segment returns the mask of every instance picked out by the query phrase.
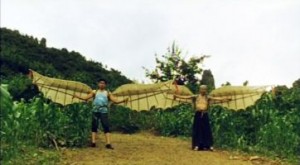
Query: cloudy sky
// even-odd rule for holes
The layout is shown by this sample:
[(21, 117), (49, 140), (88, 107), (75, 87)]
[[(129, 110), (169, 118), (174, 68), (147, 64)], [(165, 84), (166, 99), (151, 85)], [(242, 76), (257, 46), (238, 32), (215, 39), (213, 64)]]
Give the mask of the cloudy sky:
[(5, 27), (18, 30), (24, 34), (32, 35), (39, 38), (46, 37), (48, 47), (65, 48), (79, 52), (88, 59), (93, 59), (118, 70), (131, 79), (146, 80), (143, 67), (153, 69), (155, 65), (155, 54), (161, 56), (175, 40), (183, 50), (186, 58), (199, 55), (212, 55), (204, 63), (204, 68), (212, 70), (217, 86), (228, 81), (235, 85), (240, 85), (248, 79), (250, 85), (265, 85), (284, 84), (291, 86), (292, 82), (300, 77), (300, 0), (294, 0), (173, 0), (166, 0), (162, 1), (154, 0), (72, 0), (1, 0), (1, 27)]

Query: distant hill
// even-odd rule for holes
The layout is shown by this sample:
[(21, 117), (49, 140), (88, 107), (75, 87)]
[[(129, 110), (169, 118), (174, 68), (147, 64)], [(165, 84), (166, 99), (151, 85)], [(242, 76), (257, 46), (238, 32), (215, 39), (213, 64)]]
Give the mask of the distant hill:
[(96, 81), (100, 78), (108, 79), (110, 89), (113, 89), (120, 85), (132, 82), (127, 78), (121, 72), (114, 69), (109, 70), (103, 67), (102, 63), (89, 60), (79, 53), (74, 51), (70, 51), (64, 48), (62, 49), (51, 48), (47, 47), (47, 42), (45, 38), (39, 39), (32, 36), (22, 34), (18, 31), (5, 28), (1, 28), (0, 32), (1, 34), (1, 53), (0, 62), (1, 66), (0, 71), (1, 80), (8, 80), (22, 73), (26, 73), (29, 68), (48, 76), (79, 81), (85, 83), (93, 87), (96, 87)]

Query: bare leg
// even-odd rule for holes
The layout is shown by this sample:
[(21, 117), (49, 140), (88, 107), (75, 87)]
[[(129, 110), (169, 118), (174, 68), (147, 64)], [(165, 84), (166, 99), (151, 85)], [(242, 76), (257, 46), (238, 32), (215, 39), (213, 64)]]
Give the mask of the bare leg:
[(96, 143), (96, 138), (97, 132), (92, 132), (92, 143)]
[(114, 149), (110, 143), (111, 143), (110, 139), (111, 141), (110, 137), (110, 133), (105, 133), (106, 141), (106, 148), (109, 149)]
[(105, 133), (106, 140), (106, 144), (110, 144), (111, 142), (111, 140), (110, 133)]

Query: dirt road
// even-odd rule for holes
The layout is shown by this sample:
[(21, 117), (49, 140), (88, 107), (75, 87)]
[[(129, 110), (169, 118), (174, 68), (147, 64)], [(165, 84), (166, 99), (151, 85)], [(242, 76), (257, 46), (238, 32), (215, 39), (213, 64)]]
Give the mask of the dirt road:
[(114, 133), (112, 134), (114, 150), (108, 150), (104, 148), (104, 137), (101, 133), (98, 138), (97, 148), (72, 149), (67, 149), (62, 152), (63, 158), (62, 164), (79, 165), (250, 165), (257, 164), (270, 165), (281, 164), (278, 162), (248, 155), (239, 155), (230, 152), (217, 150), (213, 152), (205, 151), (192, 151), (190, 148), (190, 141), (177, 138), (172, 138), (156, 136), (149, 133), (140, 133), (131, 135)]

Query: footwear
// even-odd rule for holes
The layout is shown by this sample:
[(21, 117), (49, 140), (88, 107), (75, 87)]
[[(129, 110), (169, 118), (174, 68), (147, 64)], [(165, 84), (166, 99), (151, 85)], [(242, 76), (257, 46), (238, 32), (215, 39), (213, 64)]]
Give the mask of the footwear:
[(106, 147), (108, 149), (114, 150), (112, 149), (114, 149), (111, 144), (106, 144), (105, 148)]
[(96, 147), (96, 143), (91, 143), (91, 147), (95, 148)]
[(206, 147), (198, 150), (209, 151), (213, 152), (214, 150), (214, 148), (212, 147)]
[(198, 146), (195, 146), (193, 150), (196, 151), (200, 150), (199, 149)]

